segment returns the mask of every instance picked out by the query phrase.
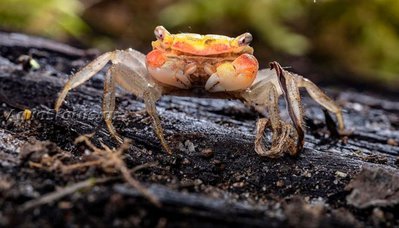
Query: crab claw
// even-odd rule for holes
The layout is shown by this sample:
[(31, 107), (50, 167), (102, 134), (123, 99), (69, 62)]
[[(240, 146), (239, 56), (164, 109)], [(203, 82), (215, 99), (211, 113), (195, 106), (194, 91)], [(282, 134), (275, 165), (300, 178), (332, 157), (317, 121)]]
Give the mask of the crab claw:
[(258, 69), (258, 62), (254, 56), (249, 54), (243, 54), (237, 58), (232, 62), (226, 62), (220, 65), (216, 68), (216, 72), (210, 76), (206, 83), (205, 88), (207, 91), (212, 92), (235, 91), (244, 90), (251, 86), (256, 76)]

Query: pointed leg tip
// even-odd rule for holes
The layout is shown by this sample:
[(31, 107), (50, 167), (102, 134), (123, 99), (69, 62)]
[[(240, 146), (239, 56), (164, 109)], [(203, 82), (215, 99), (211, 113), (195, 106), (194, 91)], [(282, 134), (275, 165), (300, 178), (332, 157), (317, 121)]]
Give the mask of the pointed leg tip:
[(59, 101), (57, 101), (54, 107), (55, 112), (58, 113), (60, 108), (60, 106), (61, 106)]
[(171, 149), (169, 148), (166, 149), (165, 147), (166, 152), (168, 155), (172, 155), (173, 153)]
[(353, 134), (354, 133), (354, 129), (339, 129), (338, 132), (341, 137), (349, 136)]

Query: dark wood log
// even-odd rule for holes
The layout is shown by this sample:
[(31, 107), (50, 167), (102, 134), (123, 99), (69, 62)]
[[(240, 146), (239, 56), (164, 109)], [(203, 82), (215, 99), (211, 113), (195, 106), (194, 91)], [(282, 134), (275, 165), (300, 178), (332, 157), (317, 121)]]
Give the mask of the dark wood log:
[[(352, 188), (346, 186), (364, 168), (369, 167), (382, 175), (398, 175), (399, 135), (399, 101), (374, 94), (328, 88), (327, 93), (336, 98), (344, 108), (347, 127), (354, 132), (345, 142), (329, 136), (322, 109), (306, 95), (303, 100), (305, 108), (307, 131), (304, 151), (296, 158), (287, 156), (277, 159), (259, 157), (254, 150), (254, 131), (258, 114), (238, 101), (165, 96), (157, 104), (167, 139), (175, 153), (170, 156), (163, 151), (152, 129), (148, 115), (141, 111), (145, 105), (140, 100), (122, 91), (118, 90), (117, 109), (114, 122), (121, 135), (135, 141), (126, 153), (125, 160), (129, 167), (156, 161), (159, 165), (137, 172), (137, 178), (159, 197), (164, 206), (158, 209), (146, 201), (135, 190), (119, 181), (99, 185), (83, 192), (77, 192), (54, 203), (23, 212), (18, 209), (23, 203), (64, 186), (93, 176), (98, 177), (106, 175), (95, 169), (78, 175), (47, 172), (29, 167), (20, 155), (22, 145), (37, 140), (45, 144), (46, 151), (59, 150), (65, 151), (78, 160), (84, 152), (86, 145), (75, 145), (73, 140), (80, 135), (95, 132), (93, 139), (97, 145), (102, 142), (112, 147), (118, 146), (108, 133), (103, 122), (101, 112), (102, 82), (103, 72), (70, 93), (60, 113), (54, 113), (53, 106), (56, 98), (71, 71), (76, 71), (93, 57), (80, 50), (67, 46), (44, 40), (38, 43), (36, 39), (26, 36), (19, 42), (10, 42), (10, 34), (0, 34), (0, 136), (0, 215), (0, 224), (9, 226), (35, 224), (45, 225), (68, 224), (90, 225), (147, 226), (163, 225), (176, 226), (225, 226), (229, 225), (268, 226), (309, 226), (313, 227), (342, 226), (398, 225), (399, 217), (397, 199), (393, 197), (391, 203), (363, 208), (346, 200)], [(25, 71), (17, 60), (20, 54), (30, 54), (40, 65), (41, 69)], [(24, 109), (30, 109), (33, 114), (31, 120), (25, 121), (22, 117)], [(355, 188), (361, 187), (358, 179)]]

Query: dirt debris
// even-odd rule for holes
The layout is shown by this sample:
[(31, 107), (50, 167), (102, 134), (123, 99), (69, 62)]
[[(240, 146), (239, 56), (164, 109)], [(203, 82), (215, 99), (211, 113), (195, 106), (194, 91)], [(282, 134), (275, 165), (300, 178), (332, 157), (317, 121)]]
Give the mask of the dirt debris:
[(390, 138), (387, 140), (387, 144), (393, 146), (398, 146), (399, 145), (397, 141), (394, 139)]
[[(342, 209), (338, 210), (329, 210), (327, 205), (323, 202), (317, 201), (310, 204), (305, 202), (297, 197), (292, 199), (290, 203), (286, 205), (286, 215), (288, 219), (288, 223), (293, 227), (305, 227), (309, 228), (324, 227), (363, 227), (351, 214), (346, 211)], [(329, 225), (326, 226), (326, 224), (331, 224), (331, 221), (334, 221), (333, 226)]]
[[(83, 172), (89, 168), (98, 168), (107, 173), (114, 174), (118, 172), (122, 174), (124, 180), (140, 192), (152, 203), (158, 207), (162, 206), (161, 205), (156, 196), (151, 193), (134, 178), (132, 176), (132, 171), (127, 168), (123, 160), (123, 154), (128, 148), (131, 142), (130, 140), (126, 140), (118, 149), (111, 149), (103, 143), (100, 148), (95, 146), (89, 139), (94, 135), (84, 135), (79, 137), (75, 141), (76, 144), (83, 143), (88, 146), (91, 151), (83, 155), (81, 161), (71, 161), (71, 156), (57, 147), (54, 143), (47, 141), (43, 141), (33, 140), (33, 143), (23, 145), (21, 149), (21, 159), (28, 161), (30, 167), (43, 169), (50, 172), (59, 172), (63, 174), (67, 174), (76, 171)], [(53, 199), (61, 198), (63, 196), (73, 191), (67, 188), (64, 193), (59, 191), (50, 196), (46, 195), (42, 201), (38, 200), (36, 200), (32, 203), (28, 202), (28, 206), (22, 207), (25, 209), (30, 208), (34, 205), (40, 205), (43, 200), (45, 202), (49, 201), (48, 198)], [(76, 190), (90, 185), (90, 183), (83, 182), (82, 186), (78, 184)], [(146, 167), (147, 165), (142, 166), (134, 167), (133, 171)]]
[(203, 149), (201, 152), (201, 155), (204, 157), (209, 158), (213, 157), (214, 153), (212, 149), (210, 148), (205, 148), (207, 149)]
[(350, 183), (346, 186), (346, 190), (351, 190), (350, 196), (349, 194), (346, 199), (349, 204), (359, 208), (377, 207), (381, 207), (394, 206), (399, 204), (399, 173), (396, 171), (388, 171), (380, 168), (372, 167), (364, 167), (357, 176), (352, 179)]

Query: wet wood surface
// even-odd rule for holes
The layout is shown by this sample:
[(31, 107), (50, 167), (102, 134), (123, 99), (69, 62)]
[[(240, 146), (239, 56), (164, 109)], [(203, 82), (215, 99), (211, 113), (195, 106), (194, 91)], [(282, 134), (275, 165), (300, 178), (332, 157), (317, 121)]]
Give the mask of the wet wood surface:
[[(119, 147), (107, 131), (101, 115), (101, 102), (104, 70), (85, 84), (70, 92), (59, 114), (54, 113), (53, 106), (58, 93), (70, 75), (94, 58), (93, 52), (87, 52), (51, 41), (42, 40), (19, 34), (17, 43), (11, 35), (2, 33), (0, 44), (0, 203), (0, 224), (8, 226), (17, 225), (40, 224), (44, 226), (83, 224), (94, 226), (133, 226), (224, 226), (228, 225), (273, 226), (320, 227), (341, 225), (354, 226), (385, 226), (398, 225), (398, 198), (399, 186), (391, 183), (398, 176), (399, 136), (399, 101), (392, 97), (386, 98), (382, 95), (330, 88), (325, 89), (345, 110), (344, 116), (347, 126), (354, 133), (344, 140), (331, 137), (326, 127), (324, 114), (320, 107), (305, 94), (303, 100), (306, 119), (306, 130), (305, 149), (297, 158), (286, 156), (276, 159), (260, 157), (254, 152), (255, 124), (260, 115), (238, 101), (232, 100), (203, 99), (165, 96), (157, 104), (167, 139), (175, 153), (170, 156), (163, 151), (152, 129), (149, 117), (143, 110), (143, 102), (119, 89), (117, 96), (117, 110), (114, 120), (115, 126), (122, 136), (134, 140), (124, 157), (129, 168), (157, 161), (157, 165), (138, 171), (135, 177), (161, 200), (163, 206), (159, 208), (152, 205), (133, 188), (119, 180), (104, 183), (74, 193), (48, 204), (26, 211), (19, 210), (22, 204), (58, 189), (89, 178), (98, 178), (109, 175), (92, 168), (84, 172), (66, 174), (32, 168), (21, 153), (63, 151), (77, 160), (88, 150), (87, 146), (74, 143), (75, 138), (83, 134), (95, 133), (92, 141), (97, 145), (103, 143), (111, 147)], [(21, 55), (29, 55), (40, 64), (40, 69), (26, 69), (18, 60)], [(24, 120), (23, 113), (27, 108), (33, 112), (30, 120)], [(363, 198), (354, 194), (362, 194), (362, 187), (366, 187), (371, 195)], [(375, 189), (371, 187), (375, 181), (387, 189)], [(375, 202), (386, 201), (374, 204), (362, 202), (371, 199)]]

